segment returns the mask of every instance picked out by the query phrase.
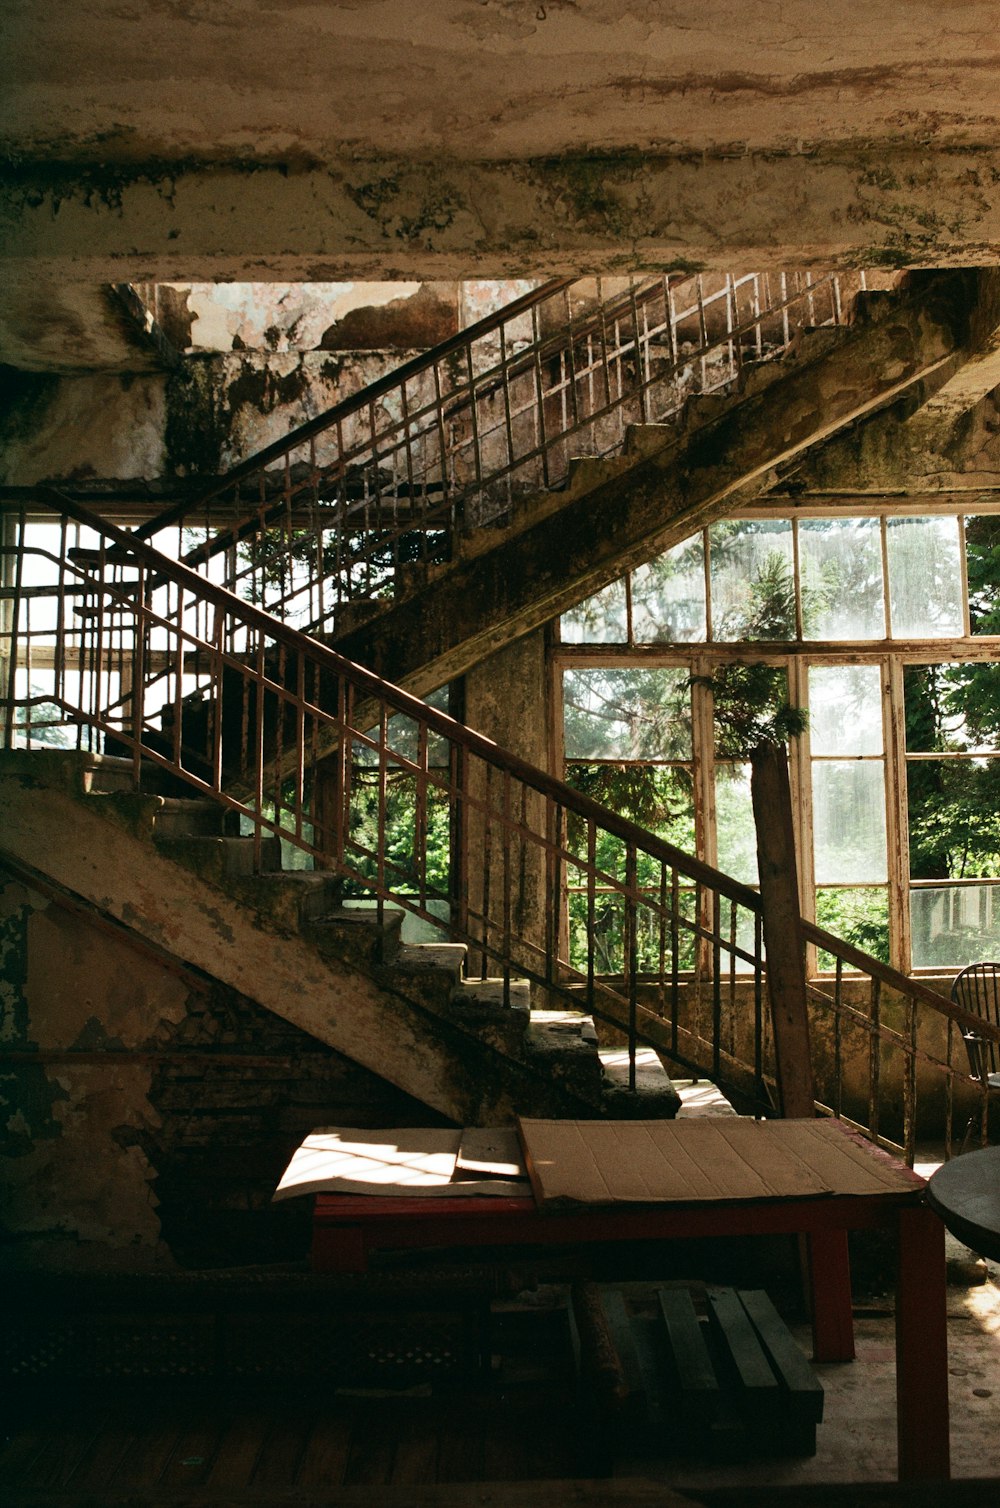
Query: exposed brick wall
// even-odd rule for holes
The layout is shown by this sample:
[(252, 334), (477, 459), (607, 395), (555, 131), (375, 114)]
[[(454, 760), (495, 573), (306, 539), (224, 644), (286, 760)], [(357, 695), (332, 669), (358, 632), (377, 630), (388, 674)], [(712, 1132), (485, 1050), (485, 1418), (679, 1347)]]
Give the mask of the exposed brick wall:
[(279, 1174), (300, 1139), (317, 1125), (381, 1126), (435, 1123), (433, 1112), (319, 1041), (217, 983), (170, 972), (146, 954), (0, 873), (0, 1204), (4, 1210), (0, 1262), (9, 1267), (91, 1268), (235, 1265), (306, 1257), (309, 1234), (309, 1200), (269, 1204)]

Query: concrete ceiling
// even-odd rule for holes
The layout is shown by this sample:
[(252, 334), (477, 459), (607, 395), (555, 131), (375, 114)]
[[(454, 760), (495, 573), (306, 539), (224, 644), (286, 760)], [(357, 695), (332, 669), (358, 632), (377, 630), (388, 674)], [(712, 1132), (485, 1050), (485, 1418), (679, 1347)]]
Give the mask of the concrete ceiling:
[(996, 5), (975, 0), (783, 0), (317, 0), (2, 0), (0, 39), (6, 61), (0, 112), (0, 304), (0, 323), (22, 340), (8, 306), (38, 287), (131, 280), (310, 280), (530, 275), (657, 266), (854, 263), (894, 266), (996, 262), (1000, 257), (1000, 116), (996, 104), (1000, 49)]
[(12, 153), (65, 160), (280, 159), (329, 165), (346, 152), (498, 160), (596, 151), (685, 152), (800, 151), (853, 142), (1000, 144), (996, 97), (1000, 44), (995, 5), (966, 0), (795, 0), (623, 0), (329, 0), (325, 3), (250, 3), (246, 0), (4, 0), (7, 72), (0, 141)]

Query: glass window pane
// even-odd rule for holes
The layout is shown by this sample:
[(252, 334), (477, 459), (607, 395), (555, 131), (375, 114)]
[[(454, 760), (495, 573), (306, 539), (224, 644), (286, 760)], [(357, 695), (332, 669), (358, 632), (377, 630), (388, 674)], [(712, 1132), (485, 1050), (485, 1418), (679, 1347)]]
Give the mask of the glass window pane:
[(907, 765), (907, 793), (911, 879), (952, 879), (1000, 876), (1000, 761), (955, 758), (943, 760), (908, 760)]
[(945, 886), (914, 889), (910, 894), (912, 945), (912, 968), (954, 967), (1000, 956), (1000, 890), (993, 886)]
[[(695, 852), (695, 824), (692, 776), (689, 767), (607, 764), (573, 764), (567, 767), (566, 780), (575, 789), (691, 855)], [(617, 874), (617, 848), (613, 854), (609, 837), (597, 832), (597, 863), (605, 872)], [(641, 851), (637, 858), (637, 876), (640, 885), (659, 886), (659, 867)], [(571, 851), (582, 855), (586, 853), (586, 824), (569, 815), (568, 843)]]
[(887, 543), (891, 624), (894, 637), (952, 637), (963, 633), (958, 523), (953, 517), (890, 518), (887, 522)]
[(815, 878), (817, 883), (842, 884), (885, 881), (887, 874), (883, 760), (831, 761), (814, 762), (812, 773)]
[(991, 515), (965, 518), (965, 537), (971, 634), (1000, 635), (1000, 515)]
[(799, 524), (799, 552), (801, 576), (803, 631), (805, 638), (823, 640), (881, 638), (885, 636), (881, 546), (879, 521), (873, 518), (802, 519)]
[(788, 696), (787, 673), (784, 668), (760, 663), (735, 663), (718, 666), (710, 679), (713, 696), (716, 752), (723, 759), (745, 759), (762, 740), (780, 740), (786, 735), (782, 728), (783, 719), (787, 712)]
[(720, 641), (781, 640), (795, 638), (795, 604), (792, 527), (789, 520), (727, 520), (713, 525), (709, 532), (713, 638)]
[(752, 809), (749, 764), (729, 765), (721, 764), (716, 767), (715, 786), (718, 868), (724, 873), (748, 885), (756, 885), (758, 881), (756, 831)]
[(560, 636), (564, 643), (626, 643), (628, 639), (625, 579), (621, 578), (563, 615), (560, 620)]
[(691, 756), (689, 672), (683, 668), (566, 670), (563, 681), (565, 742), (567, 759), (685, 759)]
[(809, 725), (812, 754), (824, 756), (850, 754), (861, 755), (883, 753), (883, 738), (881, 688), (881, 671), (879, 666), (814, 666), (809, 668)]
[[(816, 916), (818, 925), (834, 935), (884, 962), (889, 962), (888, 890), (882, 886), (845, 889), (818, 889), (816, 896)], [(821, 970), (832, 970), (835, 966), (834, 957), (820, 950), (818, 954), (818, 965)]]
[(702, 536), (698, 535), (682, 543), (635, 571), (632, 578), (633, 631), (636, 642), (685, 642), (703, 640), (706, 635), (705, 585)]
[(904, 667), (904, 705), (906, 748), (909, 753), (943, 752), (950, 750), (966, 752), (992, 752), (1000, 747), (1000, 664), (970, 662), (944, 665), (913, 665)]

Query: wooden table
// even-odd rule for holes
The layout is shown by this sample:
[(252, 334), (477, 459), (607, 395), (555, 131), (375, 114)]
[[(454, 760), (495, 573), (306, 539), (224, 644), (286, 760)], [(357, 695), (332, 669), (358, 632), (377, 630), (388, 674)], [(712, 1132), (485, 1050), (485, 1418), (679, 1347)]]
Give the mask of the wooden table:
[[(807, 1237), (812, 1288), (814, 1358), (819, 1361), (847, 1361), (855, 1356), (847, 1234), (854, 1229), (887, 1228), (895, 1233), (897, 1251), (896, 1326), (898, 1472), (901, 1480), (941, 1480), (949, 1476), (949, 1454), (944, 1227), (925, 1199), (926, 1181), (896, 1163), (898, 1188), (863, 1194), (839, 1194), (819, 1186), (810, 1194), (772, 1199), (727, 1197), (651, 1204), (630, 1203), (556, 1210), (540, 1209), (533, 1198), (428, 1198), (316, 1195), (312, 1259), (317, 1271), (363, 1271), (373, 1250), (492, 1245), (536, 1246), (586, 1242), (654, 1240), (804, 1233)], [(887, 1155), (854, 1137), (876, 1163)], [(835, 1122), (829, 1136), (852, 1135)]]
[(947, 1162), (931, 1176), (927, 1191), (927, 1202), (952, 1233), (978, 1254), (1000, 1262), (1000, 1146), (993, 1146), (966, 1153)]

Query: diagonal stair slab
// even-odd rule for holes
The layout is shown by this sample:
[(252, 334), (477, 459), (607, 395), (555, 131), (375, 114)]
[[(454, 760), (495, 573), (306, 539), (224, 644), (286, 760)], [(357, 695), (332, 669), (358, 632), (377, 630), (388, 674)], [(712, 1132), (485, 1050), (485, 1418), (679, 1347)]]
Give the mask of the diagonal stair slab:
[[(601, 1112), (561, 1081), (548, 1082), (528, 1063), (520, 1062), (406, 996), (404, 979), (383, 966), (370, 973), (350, 959), (334, 958), (286, 925), (266, 926), (262, 915), (237, 894), (255, 882), (236, 879), (237, 896), (226, 891), (213, 865), (210, 878), (168, 854), (177, 839), (168, 840), (165, 853), (151, 839), (152, 819), (165, 798), (152, 796), (86, 794), (85, 761), (74, 754), (9, 752), (0, 758), (0, 828), (3, 848), (17, 861), (40, 872), (164, 952), (230, 986), (460, 1124), (503, 1122), (520, 1113), (587, 1115)], [(277, 877), (263, 876), (265, 891)]]
[(867, 295), (852, 327), (806, 332), (785, 358), (749, 370), (739, 392), (693, 402), (678, 423), (641, 428), (621, 457), (577, 462), (566, 489), (518, 506), (505, 528), (479, 530), (460, 539), (454, 558), (419, 589), (336, 639), (339, 652), (422, 695), (610, 583), (626, 570), (650, 558), (726, 512), (736, 498), (765, 485), (772, 470), (907, 392), (923, 400), (965, 362), (962, 274), (947, 274), (922, 281), (905, 295)]

